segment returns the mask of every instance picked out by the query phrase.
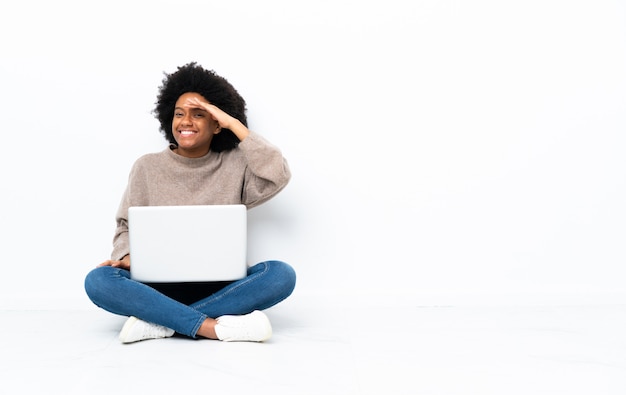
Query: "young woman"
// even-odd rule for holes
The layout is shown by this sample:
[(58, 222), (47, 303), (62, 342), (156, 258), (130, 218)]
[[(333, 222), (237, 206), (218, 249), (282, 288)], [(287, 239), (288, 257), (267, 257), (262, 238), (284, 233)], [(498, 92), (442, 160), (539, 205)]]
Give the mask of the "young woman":
[(244, 279), (232, 282), (146, 284), (130, 279), (131, 257), (129, 253), (127, 214), (130, 206), (240, 204), (252, 208), (272, 198), (286, 186), (291, 176), (288, 165), (278, 148), (247, 128), (246, 102), (226, 79), (192, 62), (165, 76), (160, 87), (154, 112), (160, 123), (160, 129), (170, 144), (161, 152), (147, 154), (139, 158), (132, 167), (127, 186), (116, 215), (116, 227), (111, 258), (90, 271), (85, 280), (85, 291), (94, 304), (114, 314), (129, 316), (119, 335), (121, 341), (127, 343), (148, 339), (169, 337), (176, 333), (193, 338), (219, 339), (225, 341), (265, 341), (272, 335), (271, 323), (262, 311), (287, 298), (295, 287), (296, 276), (292, 267), (282, 261), (266, 261), (250, 266)]

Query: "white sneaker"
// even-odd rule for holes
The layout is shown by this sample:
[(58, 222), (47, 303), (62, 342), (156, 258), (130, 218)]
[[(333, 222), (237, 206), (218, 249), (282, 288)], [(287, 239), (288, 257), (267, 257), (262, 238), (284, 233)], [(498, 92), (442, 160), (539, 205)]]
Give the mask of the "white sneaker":
[(270, 338), (272, 334), (272, 328), (268, 317), (262, 312), (257, 310), (245, 315), (236, 316), (234, 315), (225, 315), (217, 318), (217, 323), (215, 327), (215, 331), (219, 340), (230, 342), (235, 341), (242, 341), (261, 342)]
[(130, 343), (148, 339), (164, 338), (173, 336), (175, 331), (169, 328), (144, 321), (132, 316), (128, 318), (119, 335), (119, 340), (123, 343)]

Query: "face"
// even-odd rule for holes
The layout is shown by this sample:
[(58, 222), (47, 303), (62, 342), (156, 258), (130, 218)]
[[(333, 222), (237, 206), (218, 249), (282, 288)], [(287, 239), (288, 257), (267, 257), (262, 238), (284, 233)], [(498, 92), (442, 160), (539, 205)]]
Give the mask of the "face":
[(180, 96), (175, 105), (174, 117), (172, 123), (172, 132), (178, 146), (176, 152), (180, 155), (192, 158), (204, 156), (209, 152), (209, 147), (214, 134), (219, 133), (219, 125), (206, 110), (195, 105), (191, 105), (188, 101), (191, 98), (197, 98), (203, 102), (207, 102), (205, 98), (198, 93), (189, 92)]

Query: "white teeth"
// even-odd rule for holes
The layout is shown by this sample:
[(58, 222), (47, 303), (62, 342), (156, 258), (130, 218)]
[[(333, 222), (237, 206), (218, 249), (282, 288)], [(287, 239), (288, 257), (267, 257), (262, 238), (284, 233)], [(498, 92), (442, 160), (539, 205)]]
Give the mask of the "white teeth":
[(193, 131), (189, 131), (185, 130), (186, 131), (180, 131), (181, 135), (190, 135), (194, 133)]

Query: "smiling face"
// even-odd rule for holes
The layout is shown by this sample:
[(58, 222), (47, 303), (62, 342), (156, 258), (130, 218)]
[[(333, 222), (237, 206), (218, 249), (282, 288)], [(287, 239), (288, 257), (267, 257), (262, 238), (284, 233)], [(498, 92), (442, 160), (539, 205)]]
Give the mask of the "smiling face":
[(174, 116), (172, 122), (172, 132), (178, 146), (175, 152), (182, 156), (193, 158), (201, 157), (207, 154), (214, 134), (219, 133), (219, 125), (206, 110), (190, 104), (188, 100), (192, 98), (197, 98), (204, 102), (208, 101), (198, 93), (189, 92), (180, 96), (176, 102), (175, 107)]

